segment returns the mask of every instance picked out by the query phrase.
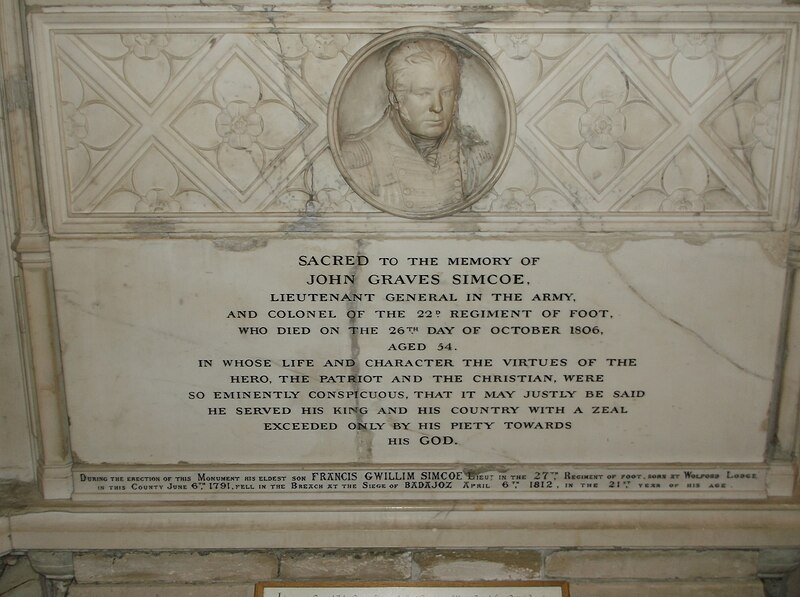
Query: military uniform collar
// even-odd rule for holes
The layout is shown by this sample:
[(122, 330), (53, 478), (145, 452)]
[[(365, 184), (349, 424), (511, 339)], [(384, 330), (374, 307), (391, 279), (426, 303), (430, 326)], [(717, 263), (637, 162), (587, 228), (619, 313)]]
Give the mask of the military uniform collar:
[(396, 110), (388, 106), (389, 117), (399, 137), (418, 153), (429, 166), (435, 168), (439, 166), (439, 159), (440, 149), (448, 144), (452, 137), (451, 133), (454, 127), (453, 120), (446, 132), (438, 139), (432, 142), (428, 139), (413, 135), (403, 124)]

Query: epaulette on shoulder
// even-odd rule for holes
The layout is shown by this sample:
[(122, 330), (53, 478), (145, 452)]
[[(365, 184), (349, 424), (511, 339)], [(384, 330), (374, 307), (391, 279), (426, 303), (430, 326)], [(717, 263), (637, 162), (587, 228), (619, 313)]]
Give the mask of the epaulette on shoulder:
[(356, 168), (362, 168), (372, 164), (372, 156), (369, 148), (366, 142), (360, 139), (353, 138), (344, 142), (342, 146), (342, 159), (346, 167), (351, 169)]
[(481, 164), (491, 161), (494, 157), (492, 151), (488, 147), (488, 142), (485, 142), (483, 145), (474, 147), (472, 148), (472, 152), (476, 161)]
[(473, 160), (480, 164), (487, 162), (493, 159), (493, 154), (487, 141), (482, 138), (474, 127), (468, 126), (462, 126), (458, 128), (461, 141), (462, 148), (465, 152), (469, 153)]
[(467, 125), (460, 125), (458, 128), (458, 132), (462, 142), (467, 146), (471, 146), (483, 144), (487, 144), (474, 127)]

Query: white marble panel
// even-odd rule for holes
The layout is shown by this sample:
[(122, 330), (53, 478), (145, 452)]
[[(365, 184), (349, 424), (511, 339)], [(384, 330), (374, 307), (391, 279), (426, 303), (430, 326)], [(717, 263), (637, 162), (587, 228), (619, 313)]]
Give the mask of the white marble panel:
[[(230, 239), (226, 240), (58, 241), (53, 243), (55, 279), (73, 449), (76, 461), (87, 463), (189, 464), (408, 463), (758, 463), (764, 460), (785, 272), (756, 241), (745, 238), (719, 238), (699, 244), (675, 239), (653, 239), (598, 246), (561, 240), (530, 243), (484, 240), (367, 241)], [(361, 265), (327, 266), (301, 265), (301, 258), (340, 255), (369, 261)], [(310, 292), (348, 296), (351, 300), (304, 303), (280, 300)], [(505, 283), (455, 284), (458, 275), (505, 275)], [(265, 422), (321, 423), (322, 428), (288, 431), (265, 428)], [(379, 366), (367, 359), (417, 359), (439, 359), (408, 367)], [(214, 399), (214, 392), (273, 391), (256, 399)], [(451, 258), (500, 258), (495, 266), (447, 265)], [(444, 296), (447, 300), (397, 302), (386, 297), (402, 293)], [(271, 366), (226, 367), (222, 359), (266, 359)], [(238, 416), (236, 407), (272, 409)], [(432, 437), (452, 437), (441, 445), (429, 445)], [(317, 317), (288, 318), (311, 309)], [(343, 397), (323, 397), (320, 391), (338, 391)], [(398, 258), (398, 265), (381, 264), (381, 258)], [(564, 377), (577, 374), (595, 375), (594, 380)], [(322, 328), (338, 327), (339, 333), (322, 334)], [(438, 264), (415, 261), (435, 256)], [(549, 360), (511, 363), (520, 358)], [(346, 360), (326, 367), (326, 359)]]
[[(330, 93), (337, 78), (357, 51), (380, 33), (405, 26), (433, 24), (467, 36), (483, 47), (510, 84), (517, 110), (516, 141), (504, 174), (482, 199), (460, 213), (429, 224), (430, 230), (501, 230), (621, 228), (626, 229), (782, 229), (792, 201), (793, 161), (798, 129), (795, 44), (797, 13), (724, 13), (701, 18), (693, 12), (557, 15), (542, 17), (534, 10), (472, 15), (480, 33), (447, 11), (406, 13), (388, 10), (297, 15), (279, 8), (268, 27), (252, 14), (175, 12), (181, 23), (144, 11), (133, 26), (127, 14), (36, 14), (33, 18), (38, 104), (54, 233), (109, 233), (316, 230), (413, 230), (419, 225), (378, 211), (351, 190), (332, 161), (327, 134)], [(364, 113), (382, 109), (383, 97), (363, 89)]]

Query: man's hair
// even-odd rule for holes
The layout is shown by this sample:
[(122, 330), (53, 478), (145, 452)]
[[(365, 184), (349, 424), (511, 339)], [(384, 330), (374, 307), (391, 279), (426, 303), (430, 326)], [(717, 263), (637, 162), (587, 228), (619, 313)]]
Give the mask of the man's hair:
[(408, 69), (414, 65), (424, 63), (431, 63), (436, 66), (442, 65), (452, 68), (456, 76), (456, 83), (460, 85), (460, 67), (458, 55), (449, 45), (444, 42), (432, 39), (420, 39), (412, 41), (403, 42), (394, 47), (387, 56), (385, 64), (387, 89), (391, 92), (397, 92), (408, 88), (400, 81)]

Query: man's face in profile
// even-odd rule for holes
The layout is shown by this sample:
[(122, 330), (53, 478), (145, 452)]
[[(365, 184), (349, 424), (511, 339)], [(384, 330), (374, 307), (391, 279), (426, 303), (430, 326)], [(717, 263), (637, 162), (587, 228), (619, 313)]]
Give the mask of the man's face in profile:
[(398, 112), (400, 119), (409, 132), (420, 137), (434, 139), (441, 137), (449, 128), (455, 112), (458, 95), (458, 73), (455, 69), (445, 64), (435, 64), (428, 61), (410, 66), (403, 74), (402, 90), (398, 90), (393, 99), (392, 104)]

